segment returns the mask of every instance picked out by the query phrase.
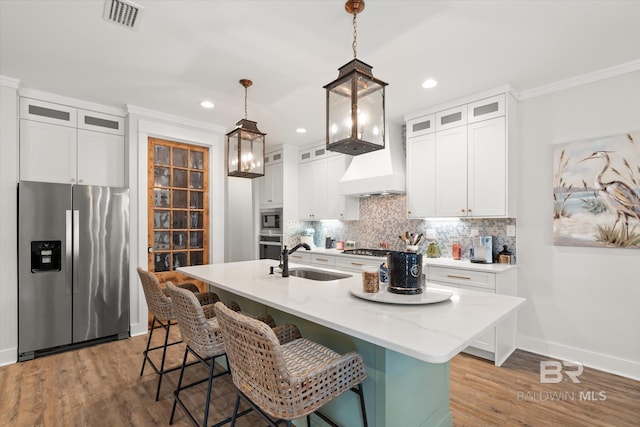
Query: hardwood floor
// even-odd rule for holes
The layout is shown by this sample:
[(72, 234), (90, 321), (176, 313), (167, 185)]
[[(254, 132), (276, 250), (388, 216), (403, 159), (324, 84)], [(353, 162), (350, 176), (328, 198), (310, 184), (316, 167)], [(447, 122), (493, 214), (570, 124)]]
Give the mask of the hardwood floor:
[[(565, 375), (560, 383), (540, 383), (540, 362), (552, 360), (536, 354), (518, 350), (499, 368), (485, 360), (461, 353), (452, 360), (450, 369), (451, 391), (450, 403), (454, 426), (546, 426), (567, 427), (572, 426), (640, 427), (640, 382), (585, 367), (583, 373), (577, 377), (580, 383), (575, 383)], [(577, 368), (566, 368), (573, 371)]]
[[(140, 371), (147, 335), (44, 357), (0, 368), (0, 426), (93, 426), (168, 426), (173, 400), (173, 393), (179, 377), (179, 369), (164, 376), (159, 401), (154, 401), (157, 385), (157, 376), (148, 364), (142, 377)], [(232, 414), (236, 395), (234, 387), (228, 375), (214, 379), (209, 420), (210, 426)], [(206, 382), (181, 393), (199, 421), (203, 421), (206, 392)], [(185, 382), (208, 377), (208, 370), (203, 364), (196, 364), (185, 369)], [(184, 352), (184, 344), (169, 347), (167, 354), (167, 366), (181, 365)], [(240, 418), (237, 426), (251, 427), (262, 424), (258, 415), (252, 413)], [(193, 426), (184, 413), (178, 406), (174, 420), (173, 426)], [(151, 345), (159, 345), (163, 337), (162, 331), (157, 330)], [(159, 367), (161, 351), (151, 355)], [(177, 327), (172, 329), (172, 338), (179, 339)]]
[[(143, 377), (139, 376), (146, 335), (45, 357), (0, 368), (0, 426), (144, 426), (167, 425), (173, 400), (172, 391), (178, 379), (179, 371), (168, 374), (164, 379), (159, 402), (154, 401), (157, 382), (156, 376), (148, 366)], [(454, 426), (640, 426), (640, 382), (586, 368), (575, 385), (570, 379), (557, 384), (540, 384), (539, 362), (548, 358), (518, 350), (500, 369), (487, 361), (466, 355), (455, 356), (451, 364), (451, 406)], [(235, 397), (235, 390), (228, 375), (215, 379), (209, 423), (213, 424), (231, 414)], [(197, 418), (203, 417), (206, 383), (185, 391), (190, 407), (196, 408)], [(181, 364), (184, 346), (178, 345), (170, 348), (168, 364)], [(249, 414), (239, 419), (238, 426), (265, 425), (256, 414)], [(207, 376), (206, 367), (195, 365), (186, 370), (190, 380)], [(175, 427), (192, 425), (179, 407), (174, 422)]]

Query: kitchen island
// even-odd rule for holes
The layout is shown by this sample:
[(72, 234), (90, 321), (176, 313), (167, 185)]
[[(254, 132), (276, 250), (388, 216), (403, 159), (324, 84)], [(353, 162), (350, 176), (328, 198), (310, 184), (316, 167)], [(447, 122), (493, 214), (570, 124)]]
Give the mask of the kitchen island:
[[(415, 305), (380, 304), (357, 298), (350, 293), (349, 289), (362, 289), (361, 274), (353, 273), (348, 278), (323, 282), (294, 277), (283, 278), (280, 274), (269, 274), (269, 267), (277, 263), (272, 260), (250, 261), (179, 268), (180, 272), (208, 283), (224, 299), (235, 298), (247, 312), (271, 314), (278, 323), (289, 322), (298, 324), (304, 336), (328, 346), (339, 352), (358, 351), (363, 357), (367, 368), (368, 378), (364, 384), (367, 411), (371, 426), (451, 426), (451, 414), (449, 408), (449, 360), (470, 344), (476, 338), (500, 322), (513, 315), (524, 302), (522, 298), (454, 289), (451, 299), (437, 304)], [(324, 408), (323, 412), (343, 425), (359, 425), (356, 396), (348, 393)], [(290, 269), (303, 266), (290, 263)]]

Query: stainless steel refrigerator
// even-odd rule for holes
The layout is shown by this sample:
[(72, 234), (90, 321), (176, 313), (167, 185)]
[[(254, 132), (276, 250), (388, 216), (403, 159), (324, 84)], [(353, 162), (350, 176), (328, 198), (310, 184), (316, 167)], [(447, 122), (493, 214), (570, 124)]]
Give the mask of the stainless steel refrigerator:
[(18, 361), (28, 360), (37, 356), (86, 344), (94, 340), (102, 341), (129, 337), (129, 189), (122, 188), (31, 182), (22, 181), (18, 186), (18, 247), (19, 271), (18, 294)]

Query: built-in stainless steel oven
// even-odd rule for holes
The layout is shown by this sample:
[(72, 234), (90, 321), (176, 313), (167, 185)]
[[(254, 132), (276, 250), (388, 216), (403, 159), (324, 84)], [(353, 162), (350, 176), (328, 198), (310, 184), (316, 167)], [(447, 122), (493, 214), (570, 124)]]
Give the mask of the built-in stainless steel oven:
[(282, 208), (275, 208), (273, 209), (264, 209), (260, 211), (260, 234), (282, 234)]
[(282, 234), (262, 234), (262, 232), (259, 236), (259, 259), (268, 259), (279, 260), (282, 247)]

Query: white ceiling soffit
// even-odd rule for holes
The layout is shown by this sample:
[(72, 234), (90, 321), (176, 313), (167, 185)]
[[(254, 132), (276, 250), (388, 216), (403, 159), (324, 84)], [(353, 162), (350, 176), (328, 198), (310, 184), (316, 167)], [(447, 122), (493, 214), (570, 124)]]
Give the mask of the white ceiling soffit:
[(141, 6), (127, 0), (105, 0), (103, 16), (106, 20), (134, 30), (138, 30), (143, 12), (144, 8)]

